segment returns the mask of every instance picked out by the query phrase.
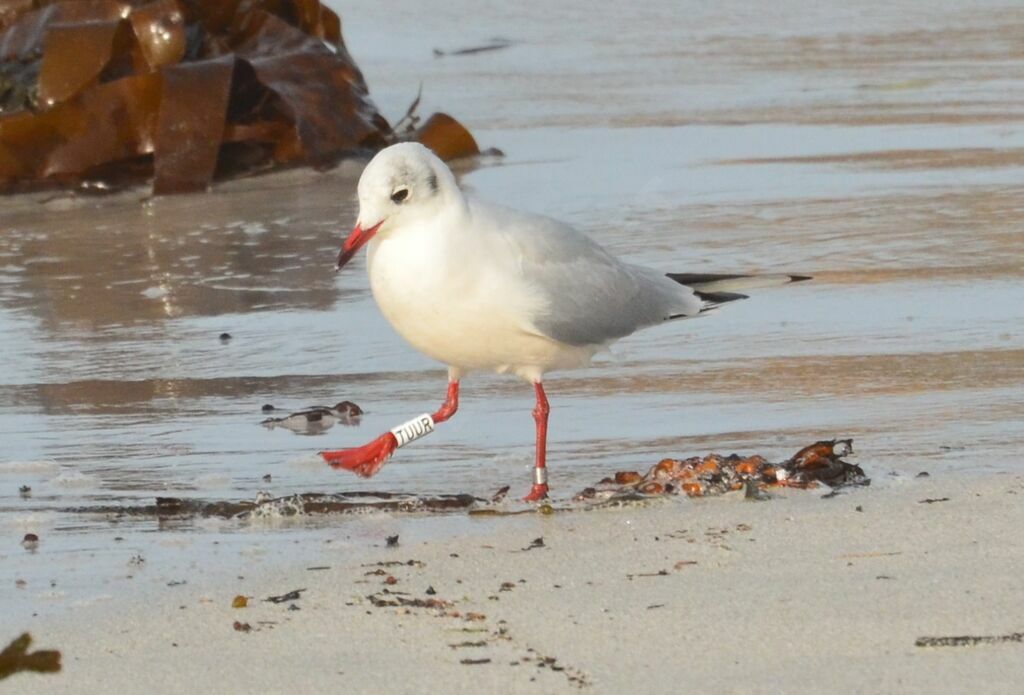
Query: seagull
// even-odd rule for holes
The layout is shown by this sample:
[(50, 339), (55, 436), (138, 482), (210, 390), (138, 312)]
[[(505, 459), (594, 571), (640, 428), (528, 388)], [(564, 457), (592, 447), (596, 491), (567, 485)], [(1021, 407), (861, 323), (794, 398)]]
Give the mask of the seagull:
[(486, 202), (461, 190), (449, 168), (425, 146), (411, 142), (392, 145), (378, 152), (364, 169), (357, 186), (359, 210), (354, 229), (344, 242), (336, 264), (339, 271), (366, 245), (370, 288), (381, 312), (400, 335), (417, 350), (448, 366), (447, 398), (436, 412), (417, 416), (360, 447), (319, 452), (332, 468), (350, 470), (363, 477), (374, 476), (397, 449), (427, 435), (457, 412), (460, 380), (469, 372), (485, 370), (514, 375), (532, 384), (535, 392), (536, 447), (533, 485), (525, 501), (539, 501), (548, 497), (546, 446), (549, 406), (542, 380), (549, 371), (585, 367), (596, 353), (640, 329), (670, 321), (703, 316), (730, 302), (747, 297), (737, 291), (809, 279), (798, 275), (720, 275), (664, 272), (618, 260), (585, 234), (559, 221)]

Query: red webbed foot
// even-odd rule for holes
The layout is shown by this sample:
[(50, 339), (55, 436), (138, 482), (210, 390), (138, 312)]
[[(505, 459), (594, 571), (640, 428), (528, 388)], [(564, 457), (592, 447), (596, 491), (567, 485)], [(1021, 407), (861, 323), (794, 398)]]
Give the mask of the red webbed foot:
[(546, 499), (548, 498), (548, 487), (547, 483), (537, 483), (539, 484), (534, 484), (529, 494), (528, 494), (522, 499), (527, 502), (534, 502)]
[(377, 473), (398, 447), (397, 439), (391, 432), (387, 432), (371, 442), (361, 447), (341, 450), (320, 451), (320, 455), (332, 468), (349, 470), (362, 477), (371, 477)]

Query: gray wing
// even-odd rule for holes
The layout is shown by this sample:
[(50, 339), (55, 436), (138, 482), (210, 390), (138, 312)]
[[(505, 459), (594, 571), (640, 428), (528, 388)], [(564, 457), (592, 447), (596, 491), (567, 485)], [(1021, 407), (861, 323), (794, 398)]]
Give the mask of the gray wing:
[(675, 318), (699, 315), (703, 303), (690, 288), (676, 283), (658, 271), (621, 262), (583, 233), (550, 218), (523, 214), (512, 210), (488, 206), (485, 213), (509, 245), (510, 256), (518, 260), (518, 271), (540, 298), (540, 308), (533, 318), (534, 325), (540, 333), (555, 340), (575, 346), (601, 345), (630, 334), (641, 328)]

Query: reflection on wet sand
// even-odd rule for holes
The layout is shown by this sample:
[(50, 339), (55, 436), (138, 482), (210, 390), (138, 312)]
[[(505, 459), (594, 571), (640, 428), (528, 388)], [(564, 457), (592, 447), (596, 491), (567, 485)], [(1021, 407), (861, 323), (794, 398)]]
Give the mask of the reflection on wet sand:
[[(844, 434), (857, 437), (863, 467), (914, 474), (923, 462), (955, 471), (981, 465), (1014, 468), (1024, 434), (1018, 394), (1024, 386), (1024, 200), (1020, 187), (1024, 133), (1019, 98), (1024, 55), (1012, 47), (1024, 20), (1018, 8), (875, 4), (873, 12), (785, 3), (770, 14), (740, 3), (704, 4), (679, 23), (677, 3), (655, 2), (628, 19), (581, 2), (564, 6), (560, 23), (516, 14), (523, 34), (511, 48), (457, 60), (421, 61), (437, 45), (465, 45), (460, 27), (435, 23), (425, 39), (420, 4), (402, 0), (395, 6), (355, 5), (346, 12), (365, 29), (350, 33), (352, 48), (384, 108), (404, 109), (419, 80), (508, 158), (463, 172), (464, 181), (492, 199), (554, 215), (585, 228), (619, 255), (670, 271), (792, 271), (816, 275), (806, 286), (763, 291), (714, 317), (656, 329), (626, 341), (590, 371), (551, 376), (549, 394), (558, 437), (551, 442), (552, 475), (567, 493), (614, 470), (710, 451), (785, 452), (798, 443)], [(361, 260), (344, 276), (331, 270), (341, 235), (352, 225), (357, 162), (329, 172), (294, 171), (227, 184), (211, 195), (151, 199), (139, 193), (106, 198), (33, 196), (5, 199), (0, 237), (0, 483), (0, 516), (154, 497), (169, 490), (211, 498), (252, 499), (272, 472), (274, 493), (370, 489), (485, 494), (529, 469), (532, 443), (531, 392), (521, 383), (482, 374), (467, 380), (460, 414), (426, 441), (407, 448), (370, 483), (328, 471), (312, 453), (318, 448), (347, 446), (441, 402), (445, 373), (401, 343), (372, 305)], [(265, 402), (287, 411), (347, 399), (366, 410), (359, 427), (330, 429), (312, 438), (260, 427)], [(481, 35), (503, 35), (513, 17), (483, 14)], [(34, 488), (29, 502), (15, 492), (25, 482)], [(384, 29), (409, 40), (380, 42)], [(835, 32), (835, 12), (849, 20)]]
[[(285, 307), (329, 308), (335, 298), (333, 278), (325, 272), (337, 232), (333, 229), (353, 215), (348, 196), (352, 183), (338, 171), (334, 173), (336, 189), (325, 182), (311, 189), (297, 185), (276, 191), (272, 210), (261, 203), (269, 193), (261, 188), (229, 194), (140, 199), (139, 194), (123, 194), (115, 198), (52, 199), (50, 203), (24, 199), (5, 215), (5, 233), (0, 238), (4, 293), (0, 300), (8, 307), (30, 311), (42, 320), (92, 326), (152, 322), (180, 316), (210, 315)], [(309, 175), (295, 172), (284, 176), (301, 177)]]

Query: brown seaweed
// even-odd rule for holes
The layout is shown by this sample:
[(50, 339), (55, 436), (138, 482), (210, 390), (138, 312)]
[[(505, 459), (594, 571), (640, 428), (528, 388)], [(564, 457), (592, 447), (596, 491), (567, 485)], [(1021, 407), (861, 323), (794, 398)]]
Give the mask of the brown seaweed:
[[(20, 0), (0, 6), (0, 190), (11, 191), (50, 186), (76, 186), (99, 180), (107, 186), (152, 178), (156, 194), (205, 190), (213, 180), (281, 166), (310, 165), (320, 168), (333, 165), (342, 157), (376, 151), (400, 138), (377, 110), (363, 77), (342, 41), (339, 16), (316, 0), (147, 0), (124, 3), (113, 0)], [(400, 136), (424, 142), (446, 160), (479, 152), (473, 137), (449, 115), (435, 114), (419, 129)]]
[(18, 672), (26, 671), (42, 673), (52, 673), (61, 671), (61, 652), (54, 650), (39, 650), (29, 653), (27, 649), (31, 646), (32, 639), (29, 633), (24, 633), (13, 641), (0, 652), (0, 681)]
[(773, 464), (760, 455), (742, 456), (735, 454), (724, 456), (714, 453), (682, 459), (664, 458), (643, 474), (635, 471), (620, 471), (579, 493), (575, 499), (582, 501), (633, 496), (683, 495), (698, 497), (742, 490), (747, 498), (757, 499), (760, 490), (771, 487), (815, 488), (821, 482), (834, 490), (842, 487), (870, 485), (870, 480), (859, 466), (846, 462), (843, 458), (853, 454), (852, 439), (821, 440), (803, 448), (785, 461)]

